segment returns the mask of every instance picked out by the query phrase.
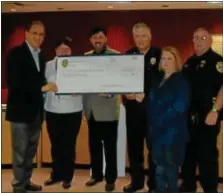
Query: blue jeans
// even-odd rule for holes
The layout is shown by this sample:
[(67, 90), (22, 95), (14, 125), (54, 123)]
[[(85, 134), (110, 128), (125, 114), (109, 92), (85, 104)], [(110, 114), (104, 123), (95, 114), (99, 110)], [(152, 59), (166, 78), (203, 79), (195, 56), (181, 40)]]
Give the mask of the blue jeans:
[(170, 145), (154, 144), (153, 143), (152, 156), (153, 161), (156, 165), (156, 170), (155, 174), (156, 184), (156, 191), (160, 193), (164, 193), (168, 192), (173, 193), (177, 193), (178, 191), (178, 172), (179, 168), (182, 164), (184, 155), (184, 150), (185, 146), (181, 144)]

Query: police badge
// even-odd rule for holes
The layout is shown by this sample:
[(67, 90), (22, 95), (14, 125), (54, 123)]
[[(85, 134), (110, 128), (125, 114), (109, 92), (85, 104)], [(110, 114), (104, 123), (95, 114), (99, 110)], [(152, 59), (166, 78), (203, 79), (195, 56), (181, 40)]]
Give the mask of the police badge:
[(150, 59), (150, 63), (153, 65), (157, 64), (156, 63), (156, 59), (157, 58), (153, 57)]
[(220, 61), (216, 63), (216, 68), (218, 72), (223, 73), (223, 61)]
[(202, 66), (203, 68), (206, 63), (205, 59), (204, 61), (203, 59), (200, 64), (201, 69), (202, 68)]
[(62, 65), (64, 68), (67, 67), (68, 63), (68, 59), (64, 59), (63, 61), (62, 59)]

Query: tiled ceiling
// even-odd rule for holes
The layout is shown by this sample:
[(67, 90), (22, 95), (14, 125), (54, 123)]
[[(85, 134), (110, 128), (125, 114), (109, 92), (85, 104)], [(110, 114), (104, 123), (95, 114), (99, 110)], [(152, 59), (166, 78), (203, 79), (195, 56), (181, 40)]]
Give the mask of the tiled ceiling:
[(84, 2), (78, 1), (74, 2), (53, 1), (49, 2), (33, 1), (2, 1), (2, 13), (11, 12), (43, 12), (66, 11), (73, 11), (104, 10), (110, 10), (108, 11), (117, 10), (138, 10), (161, 9), (223, 9), (223, 1), (217, 2), (207, 3), (206, 1), (200, 2), (167, 2), (169, 1), (161, 2), (152, 2), (126, 1), (128, 2), (120, 1), (113, 2), (103, 1), (105, 2), (93, 1)]

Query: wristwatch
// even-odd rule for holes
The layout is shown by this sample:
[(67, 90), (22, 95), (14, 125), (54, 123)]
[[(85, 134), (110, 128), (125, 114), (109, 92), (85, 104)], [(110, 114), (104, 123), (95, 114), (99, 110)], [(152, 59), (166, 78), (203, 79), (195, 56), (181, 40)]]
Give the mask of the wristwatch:
[(218, 112), (218, 110), (216, 106), (213, 106), (211, 111), (214, 112)]

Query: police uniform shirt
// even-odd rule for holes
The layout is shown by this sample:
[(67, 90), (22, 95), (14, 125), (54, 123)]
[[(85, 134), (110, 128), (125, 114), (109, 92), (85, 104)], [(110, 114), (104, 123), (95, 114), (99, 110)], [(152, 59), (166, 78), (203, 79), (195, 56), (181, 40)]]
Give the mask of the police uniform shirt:
[(198, 109), (199, 109), (199, 111), (209, 112), (211, 109), (214, 103), (219, 90), (221, 87), (223, 83), (223, 57), (218, 54), (211, 49), (209, 49), (206, 53), (201, 56), (197, 56), (195, 55), (189, 58), (184, 65), (183, 69), (182, 71), (188, 80), (191, 86), (192, 95), (192, 99), (191, 104), (193, 108)]
[[(152, 45), (149, 50), (145, 55), (144, 63), (145, 61), (144, 68), (144, 91), (147, 95), (149, 91), (149, 90), (153, 84), (153, 79), (159, 76), (160, 74), (159, 68), (159, 64), (161, 56), (161, 49), (156, 47), (152, 47)], [(127, 100), (124, 96), (123, 101), (124, 103), (129, 106), (136, 106), (134, 105), (140, 106), (144, 106), (145, 108), (145, 100), (141, 103), (136, 102), (138, 101), (132, 100)], [(126, 54), (139, 54), (141, 53), (138, 48), (135, 47), (127, 51)]]

